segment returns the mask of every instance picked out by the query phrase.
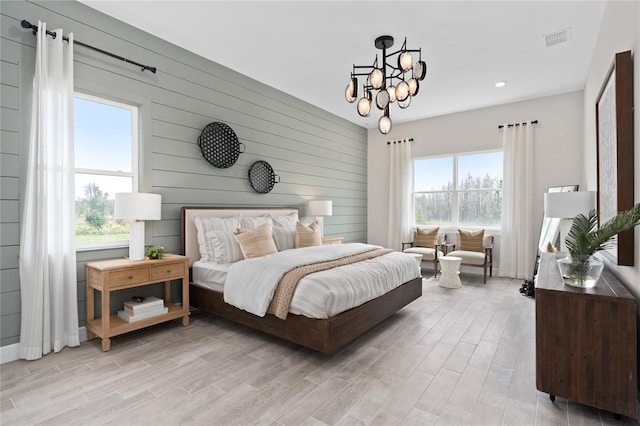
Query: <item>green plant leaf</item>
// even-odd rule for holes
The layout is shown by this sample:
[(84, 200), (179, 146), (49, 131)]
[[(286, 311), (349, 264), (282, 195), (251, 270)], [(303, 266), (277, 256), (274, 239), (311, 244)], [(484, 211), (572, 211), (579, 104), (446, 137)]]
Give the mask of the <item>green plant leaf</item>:
[(597, 251), (606, 249), (610, 247), (612, 238), (619, 233), (640, 224), (640, 203), (638, 203), (632, 209), (619, 213), (597, 229), (598, 215), (595, 210), (591, 210), (588, 215), (579, 214), (573, 220), (572, 226), (566, 238), (565, 242), (572, 258), (579, 258), (589, 256), (593, 254)]

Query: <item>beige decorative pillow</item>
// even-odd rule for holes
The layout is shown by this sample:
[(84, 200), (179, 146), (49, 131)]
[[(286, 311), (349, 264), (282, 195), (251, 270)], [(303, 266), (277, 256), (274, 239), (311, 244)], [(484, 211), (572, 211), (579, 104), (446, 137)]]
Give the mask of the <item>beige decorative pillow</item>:
[(322, 245), (321, 230), (320, 225), (315, 221), (308, 226), (304, 225), (298, 221), (296, 224), (296, 236), (295, 247), (298, 248), (313, 246), (317, 246)]
[(484, 252), (484, 246), (483, 242), (484, 236), (484, 230), (476, 231), (468, 231), (461, 229), (458, 230), (459, 240), (459, 250), (467, 251)]
[(266, 223), (254, 229), (237, 229), (235, 233), (235, 237), (239, 244), (245, 259), (260, 257), (270, 254), (277, 253), (277, 249), (272, 236), (271, 227)]
[(416, 231), (415, 246), (418, 247), (423, 247), (434, 248), (437, 242), (438, 237), (439, 227), (431, 228), (422, 228), (418, 227)]

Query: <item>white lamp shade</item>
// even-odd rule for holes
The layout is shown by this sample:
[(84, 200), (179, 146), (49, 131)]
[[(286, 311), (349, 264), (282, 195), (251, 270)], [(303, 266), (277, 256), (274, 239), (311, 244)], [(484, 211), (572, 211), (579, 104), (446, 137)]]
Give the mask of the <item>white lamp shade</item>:
[(115, 193), (115, 210), (114, 215), (115, 219), (126, 220), (161, 220), (161, 195), (150, 193)]
[(328, 200), (315, 200), (309, 202), (308, 207), (308, 216), (332, 216), (332, 201)]
[(573, 192), (557, 192), (544, 194), (544, 201), (545, 217), (554, 218), (561, 218), (566, 219), (575, 217), (579, 214), (586, 214), (596, 206), (596, 191), (575, 191)]

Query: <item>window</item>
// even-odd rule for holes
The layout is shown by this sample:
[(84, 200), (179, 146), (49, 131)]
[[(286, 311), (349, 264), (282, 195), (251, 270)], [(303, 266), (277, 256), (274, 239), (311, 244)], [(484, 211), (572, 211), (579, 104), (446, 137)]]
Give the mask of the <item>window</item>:
[(76, 93), (74, 100), (75, 177), (76, 221), (76, 243), (78, 248), (99, 248), (126, 244), (129, 238), (129, 223), (114, 220), (114, 194), (118, 192), (128, 192), (137, 191), (138, 181), (137, 159), (138, 131), (138, 107), (83, 94)]
[(423, 158), (414, 160), (414, 220), (416, 225), (449, 225), (453, 227), (464, 226), (497, 227), (501, 225), (503, 151), (492, 151), (479, 153), (464, 154), (442, 157)]

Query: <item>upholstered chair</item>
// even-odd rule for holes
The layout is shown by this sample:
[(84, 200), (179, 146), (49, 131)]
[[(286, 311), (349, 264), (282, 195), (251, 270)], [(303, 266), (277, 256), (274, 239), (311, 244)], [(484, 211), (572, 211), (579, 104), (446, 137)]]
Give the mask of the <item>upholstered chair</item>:
[(482, 267), (484, 270), (484, 282), (486, 285), (487, 275), (487, 271), (489, 271), (489, 276), (492, 276), (492, 260), (493, 236), (484, 236), (484, 230), (476, 231), (470, 231), (459, 229), (457, 242), (453, 247), (453, 251), (447, 253), (447, 256), (453, 256), (462, 258), (461, 266), (467, 266)]
[(410, 242), (402, 242), (402, 249), (403, 253), (421, 254), (423, 261), (432, 261), (434, 268), (434, 278), (437, 274), (438, 256), (442, 257), (443, 255), (441, 248), (445, 242), (445, 236), (438, 236), (439, 227), (433, 227), (429, 228), (423, 227), (417, 227), (414, 240)]

